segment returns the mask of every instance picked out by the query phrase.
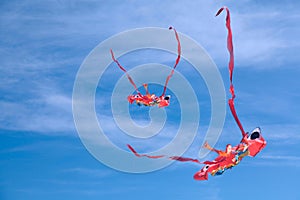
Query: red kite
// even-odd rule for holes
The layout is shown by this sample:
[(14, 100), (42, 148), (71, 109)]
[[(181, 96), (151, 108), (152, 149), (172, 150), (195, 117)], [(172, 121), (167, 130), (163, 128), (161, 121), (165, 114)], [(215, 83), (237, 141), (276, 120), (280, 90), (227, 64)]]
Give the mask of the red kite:
[(174, 30), (176, 39), (178, 43), (178, 55), (172, 70), (168, 76), (167, 76), (162, 94), (159, 96), (154, 95), (156, 94), (150, 94), (148, 90), (148, 84), (143, 84), (144, 87), (146, 91), (146, 94), (144, 95), (140, 93), (136, 85), (131, 77), (127, 72), (125, 68), (115, 59), (112, 49), (110, 50), (113, 61), (115, 62), (122, 71), (124, 71), (128, 79), (133, 86), (137, 94), (128, 96), (127, 99), (130, 104), (136, 102), (136, 104), (140, 106), (142, 105), (147, 106), (151, 106), (158, 105), (158, 107), (165, 107), (169, 105), (170, 101), (170, 95), (165, 95), (168, 83), (170, 79), (173, 75), (176, 68), (180, 60), (181, 56), (181, 46), (180, 42), (179, 37), (176, 30), (172, 27), (168, 28), (171, 30), (173, 29)]

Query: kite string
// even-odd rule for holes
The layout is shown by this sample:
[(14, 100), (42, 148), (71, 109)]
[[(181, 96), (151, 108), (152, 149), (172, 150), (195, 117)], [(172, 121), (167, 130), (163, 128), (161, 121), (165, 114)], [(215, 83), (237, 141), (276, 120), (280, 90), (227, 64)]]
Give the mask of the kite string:
[(160, 96), (164, 96), (167, 88), (168, 83), (170, 79), (173, 75), (174, 74), (174, 70), (175, 70), (180, 60), (181, 56), (181, 46), (178, 34), (175, 28), (171, 27), (169, 27), (169, 30), (173, 29), (175, 33), (176, 39), (178, 43), (178, 47), (177, 52), (178, 50), (178, 55), (172, 70), (171, 72), (166, 79), (162, 95)]
[(246, 134), (240, 121), (236, 112), (236, 110), (234, 104), (235, 95), (234, 88), (232, 80), (234, 65), (234, 55), (232, 37), (232, 32), (230, 24), (230, 13), (228, 8), (227, 7), (223, 7), (217, 12), (216, 16), (218, 16), (224, 9), (225, 8), (227, 13), (226, 20), (226, 26), (228, 31), (227, 40), (227, 48), (229, 52), (230, 56), (229, 65), (228, 63), (229, 68), (230, 82), (230, 89), (231, 97), (228, 102), (231, 112), (236, 122), (242, 133), (243, 137), (246, 135)]
[(118, 60), (115, 59), (114, 54), (111, 48), (110, 51), (113, 61), (118, 65), (118, 67), (123, 71), (124, 71), (128, 79), (133, 86), (135, 90), (138, 94), (140, 96), (142, 96), (133, 80), (129, 74), (127, 73), (126, 69), (122, 66), (121, 65), (118, 61)]

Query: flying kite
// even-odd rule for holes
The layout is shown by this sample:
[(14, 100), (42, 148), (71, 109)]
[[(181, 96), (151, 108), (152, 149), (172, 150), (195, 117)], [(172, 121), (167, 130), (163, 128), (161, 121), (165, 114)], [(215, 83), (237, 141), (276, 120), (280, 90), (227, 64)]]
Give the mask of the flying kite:
[(209, 172), (212, 176), (223, 174), (227, 169), (230, 169), (235, 166), (246, 156), (254, 157), (266, 146), (266, 142), (262, 136), (261, 131), (259, 127), (256, 127), (250, 134), (248, 133), (244, 136), (239, 144), (233, 147), (230, 144), (226, 145), (225, 151), (219, 150), (213, 148), (206, 142), (203, 147), (208, 149), (217, 153), (219, 155), (212, 161), (206, 161), (202, 162), (197, 159), (178, 156), (176, 156), (154, 155), (141, 154), (137, 153), (135, 149), (131, 145), (127, 145), (129, 149), (133, 152), (135, 156), (140, 157), (145, 157), (153, 159), (165, 158), (182, 162), (192, 162), (206, 165), (200, 170), (194, 174), (194, 180), (208, 180), (208, 176)]
[(145, 154), (138, 154), (132, 146), (127, 145), (130, 150), (138, 157), (146, 157), (154, 159), (161, 158), (165, 158), (178, 161), (185, 162), (192, 162), (200, 164), (205, 164), (203, 168), (194, 174), (194, 180), (208, 180), (208, 176), (209, 172), (212, 176), (223, 174), (227, 169), (230, 169), (235, 166), (246, 156), (255, 157), (266, 145), (266, 140), (262, 137), (260, 128), (258, 127), (253, 130), (250, 134), (245, 132), (241, 123), (237, 115), (234, 104), (235, 95), (234, 91), (234, 87), (232, 81), (232, 77), (234, 66), (234, 57), (232, 37), (232, 33), (230, 23), (230, 13), (228, 7), (223, 7), (217, 12), (216, 17), (225, 9), (227, 14), (226, 17), (226, 25), (228, 33), (227, 38), (227, 47), (230, 56), (229, 63), (230, 87), (230, 91), (231, 97), (228, 102), (231, 112), (242, 134), (242, 139), (238, 145), (234, 146), (227, 144), (225, 151), (219, 150), (212, 148), (206, 141), (203, 147), (218, 154), (218, 155), (214, 160), (210, 161), (206, 161), (202, 162), (197, 159), (183, 157), (177, 156), (171, 156), (171, 157), (163, 155), (154, 156)]
[(158, 107), (165, 107), (169, 105), (170, 101), (170, 95), (165, 95), (168, 83), (170, 79), (173, 75), (176, 68), (180, 60), (181, 56), (181, 46), (178, 34), (175, 28), (171, 27), (169, 27), (170, 30), (174, 30), (175, 35), (178, 45), (178, 55), (172, 70), (168, 76), (167, 76), (162, 94), (159, 96), (154, 95), (156, 94), (150, 94), (148, 90), (148, 84), (142, 84), (145, 89), (146, 93), (145, 95), (141, 94), (133, 80), (126, 70), (118, 61), (115, 57), (113, 52), (111, 48), (110, 52), (113, 60), (118, 66), (122, 71), (124, 71), (129, 81), (133, 86), (137, 94), (129, 95), (127, 98), (128, 102), (131, 104), (135, 102), (139, 106), (143, 105), (146, 106), (151, 106), (158, 105)]

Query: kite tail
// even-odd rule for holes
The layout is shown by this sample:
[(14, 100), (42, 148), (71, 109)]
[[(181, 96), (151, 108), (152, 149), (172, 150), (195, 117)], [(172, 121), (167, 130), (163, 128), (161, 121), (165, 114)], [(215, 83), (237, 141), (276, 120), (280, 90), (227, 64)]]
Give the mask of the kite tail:
[(228, 31), (227, 40), (227, 48), (229, 52), (230, 58), (228, 66), (229, 66), (230, 84), (230, 89), (231, 97), (228, 102), (231, 112), (236, 122), (242, 133), (243, 137), (246, 135), (246, 134), (240, 121), (237, 115), (234, 104), (235, 95), (234, 88), (232, 80), (234, 65), (234, 55), (232, 37), (232, 32), (230, 24), (230, 13), (228, 8), (226, 7), (222, 7), (216, 14), (217, 17), (225, 8), (227, 13), (226, 20), (226, 26)]
[(182, 162), (194, 162), (196, 163), (203, 164), (203, 163), (196, 159), (183, 157), (177, 156), (173, 156), (169, 157), (164, 155), (151, 156), (146, 154), (140, 154), (136, 152), (136, 151), (131, 145), (127, 144), (128, 148), (133, 152), (135, 156), (140, 157), (145, 157), (153, 159), (164, 158), (171, 159), (169, 160), (174, 160)]
[(126, 69), (122, 66), (121, 65), (118, 61), (118, 60), (115, 59), (114, 54), (111, 48), (110, 51), (113, 61), (118, 65), (118, 67), (123, 71), (124, 71), (128, 79), (133, 86), (135, 90), (138, 94), (140, 96), (142, 96), (133, 80), (129, 74), (127, 73)]
[(169, 30), (172, 30), (173, 29), (175, 33), (176, 39), (178, 43), (178, 47), (177, 52), (178, 50), (178, 55), (172, 70), (170, 74), (168, 76), (165, 82), (164, 88), (163, 92), (161, 96), (164, 96), (167, 88), (168, 83), (171, 77), (173, 76), (175, 68), (176, 68), (180, 60), (181, 56), (181, 46), (178, 34), (175, 28), (171, 27), (169, 27)]

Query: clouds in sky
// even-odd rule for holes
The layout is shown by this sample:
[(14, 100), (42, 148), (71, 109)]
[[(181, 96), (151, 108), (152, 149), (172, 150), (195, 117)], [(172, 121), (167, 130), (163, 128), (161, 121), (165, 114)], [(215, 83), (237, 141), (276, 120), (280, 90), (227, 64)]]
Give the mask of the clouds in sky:
[[(183, 6), (178, 2), (158, 1), (148, 2), (130, 1), (122, 3), (95, 1), (45, 1), (41, 2), (25, 1), (20, 2), (12, 1), (2, 3), (1, 24), (1, 75), (2, 83), (0, 88), (3, 95), (0, 104), (3, 111), (1, 118), (2, 128), (31, 130), (39, 132), (44, 130), (52, 132), (63, 131), (74, 131), (71, 113), (71, 100), (72, 86), (77, 70), (84, 58), (95, 45), (115, 33), (133, 28), (149, 26), (167, 27), (172, 24), (177, 30), (190, 36), (204, 46), (215, 60), (220, 68), (225, 67), (228, 59), (225, 49), (226, 30), (224, 24), (224, 16), (214, 17), (215, 11), (220, 7), (222, 3), (209, 2), (204, 4), (200, 2), (188, 2)], [(298, 23), (299, 15), (290, 3), (286, 5), (289, 10), (288, 15), (285, 9), (277, 9), (282, 3), (274, 5), (263, 2), (266, 7), (262, 8), (260, 4), (256, 4), (249, 1), (243, 1), (236, 5), (231, 2), (227, 2), (232, 12), (232, 25), (234, 33), (237, 67), (247, 66), (256, 69), (274, 68), (283, 66), (292, 69), (296, 67), (296, 56), (290, 52), (299, 47), (298, 37), (299, 29), (294, 24)], [(272, 106), (267, 112), (276, 112), (272, 108), (279, 104), (283, 106), (284, 100), (271, 95), (264, 101), (267, 105), (257, 106), (256, 109), (263, 109), (267, 106)], [(282, 113), (285, 109), (277, 111)], [(266, 103), (272, 101), (272, 105)]]
[[(118, 32), (133, 28), (152, 26), (167, 27), (173, 24), (182, 33), (189, 35), (206, 48), (208, 52), (214, 59), (220, 68), (226, 67), (227, 60), (226, 43), (226, 31), (224, 23), (224, 16), (214, 17), (215, 11), (224, 3), (216, 2), (186, 2), (183, 7), (180, 2), (156, 1), (151, 2), (129, 1), (121, 3), (98, 1), (45, 1), (41, 2), (25, 1), (20, 2), (12, 1), (2, 3), (1, 24), (1, 76), (2, 82), (0, 88), (3, 95), (0, 104), (2, 111), (1, 121), (2, 128), (16, 130), (29, 130), (39, 132), (74, 132), (74, 126), (72, 121), (71, 104), (72, 83), (74, 82), (76, 73), (85, 56), (101, 41)], [(291, 69), (296, 68), (296, 56), (290, 52), (299, 47), (299, 40), (297, 40), (299, 29), (295, 24), (299, 23), (299, 13), (289, 2), (282, 8), (278, 8), (284, 3), (272, 4), (261, 2), (266, 7), (247, 1), (243, 1), (238, 4), (227, 2), (232, 12), (232, 29), (233, 27), (237, 67), (250, 67), (254, 69), (264, 70), (265, 68), (287, 67)], [(277, 95), (271, 94), (267, 98), (264, 94), (260, 105), (255, 101), (248, 101), (242, 96), (243, 92), (239, 86), (241, 106), (254, 104), (252, 112), (272, 113), (278, 115), (288, 109), (284, 99), (280, 99)], [(253, 93), (249, 93), (249, 98), (254, 98)], [(249, 111), (241, 109), (241, 114)], [(253, 85), (254, 89), (262, 85)], [(295, 101), (293, 97), (289, 102)]]

